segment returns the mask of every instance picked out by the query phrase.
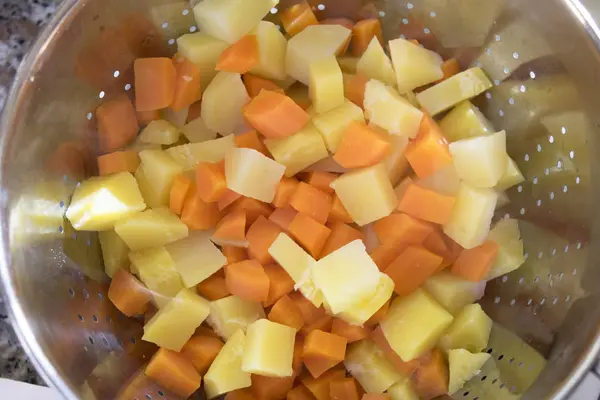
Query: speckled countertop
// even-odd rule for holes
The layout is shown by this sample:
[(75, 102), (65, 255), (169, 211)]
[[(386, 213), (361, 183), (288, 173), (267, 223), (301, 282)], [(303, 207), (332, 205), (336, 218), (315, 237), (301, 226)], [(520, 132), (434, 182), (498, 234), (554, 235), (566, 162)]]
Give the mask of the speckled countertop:
[[(29, 46), (38, 33), (40, 29), (54, 13), (61, 0), (0, 0), (0, 110), (2, 109), (16, 70)], [(44, 384), (33, 368), (11, 331), (9, 319), (5, 311), (0, 297), (0, 377), (23, 381), (31, 383)]]

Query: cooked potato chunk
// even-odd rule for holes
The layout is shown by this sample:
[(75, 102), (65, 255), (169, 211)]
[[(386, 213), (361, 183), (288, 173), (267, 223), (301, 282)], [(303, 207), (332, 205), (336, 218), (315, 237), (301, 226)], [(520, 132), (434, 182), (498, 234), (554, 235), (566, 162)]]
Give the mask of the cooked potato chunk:
[(238, 330), (246, 331), (247, 326), (259, 319), (265, 317), (264, 309), (260, 303), (244, 300), (236, 296), (229, 296), (219, 300), (213, 301), (210, 305), (210, 313), (207, 322), (215, 331), (218, 335), (227, 340)]
[(264, 21), (260, 21), (257, 27), (251, 33), (255, 35), (258, 41), (259, 47), (259, 61), (257, 65), (250, 70), (250, 73), (269, 79), (276, 80), (284, 80), (287, 76), (285, 69), (285, 57), (287, 49), (287, 41), (284, 35), (272, 22)]
[(209, 141), (215, 139), (217, 136), (217, 132), (209, 129), (201, 118), (196, 118), (195, 120), (191, 121), (182, 127), (181, 131), (186, 138), (190, 143), (199, 143)]
[(451, 142), (491, 134), (496, 131), (490, 121), (469, 101), (464, 101), (458, 105), (452, 110), (440, 121), (439, 125), (448, 141)]
[(216, 67), (219, 58), (223, 51), (228, 47), (228, 43), (211, 36), (205, 32), (199, 32), (182, 35), (177, 39), (178, 53), (185, 57), (200, 68), (201, 89), (203, 92), (217, 74)]
[(178, 141), (181, 134), (178, 128), (169, 122), (164, 120), (157, 120), (151, 122), (141, 133), (139, 137), (140, 141), (147, 143), (163, 145), (170, 145), (175, 143)]
[(486, 279), (490, 280), (518, 269), (525, 261), (524, 252), (518, 221), (514, 219), (504, 219), (496, 223), (496, 224), (489, 234), (488, 238), (499, 245), (498, 253), (490, 270)]
[(222, 161), (229, 150), (235, 147), (235, 138), (232, 134), (224, 137), (199, 143), (193, 143), (172, 147), (166, 150), (173, 160), (178, 164), (186, 171), (193, 170), (198, 164), (203, 162), (212, 163), (216, 163)]
[(416, 394), (414, 386), (411, 380), (406, 377), (402, 377), (402, 379), (393, 385), (387, 390), (387, 394), (391, 397), (391, 400), (420, 400), (420, 397)]
[(251, 100), (241, 79), (241, 75), (236, 73), (223, 72), (219, 72), (206, 89), (202, 97), (201, 114), (203, 120), (208, 128), (225, 136), (233, 133), (244, 124), (242, 108)]
[(258, 375), (272, 377), (287, 377), (292, 376), (293, 372), (292, 367), (296, 329), (265, 319), (260, 319), (247, 327), (247, 332), (242, 361), (242, 370), (246, 372)]
[(457, 349), (455, 350), (450, 350), (448, 357), (449, 367), (449, 382), (448, 393), (452, 395), (458, 391), (463, 387), (465, 383), (478, 374), (485, 363), (490, 359), (491, 355), (487, 353), (481, 353), (473, 354), (466, 350), (462, 349)]
[(441, 68), (443, 61), (439, 55), (407, 40), (401, 38), (389, 41), (390, 52), (396, 76), (399, 93), (406, 93), (415, 89), (443, 78), (443, 72)]
[(128, 257), (129, 249), (127, 245), (115, 231), (113, 230), (107, 231), (99, 232), (99, 238), (106, 274), (111, 278), (120, 269), (129, 270), (129, 261)]
[(456, 314), (466, 306), (475, 302), (483, 297), (486, 285), (485, 282), (471, 282), (454, 275), (447, 271), (443, 271), (431, 277), (425, 282), (424, 287), (442, 306), (452, 314)]
[(312, 62), (309, 66), (309, 75), (310, 79), (309, 88), (309, 96), (311, 100), (313, 109), (318, 114), (324, 113), (342, 105), (345, 101), (344, 92), (344, 85), (342, 73), (336, 58), (332, 55)]
[(125, 242), (131, 251), (139, 251), (148, 248), (162, 246), (167, 244), (184, 238), (188, 236), (188, 228), (174, 213), (167, 208), (161, 207), (162, 208), (151, 209), (134, 215), (127, 219), (119, 221), (115, 226), (115, 231)]
[(460, 179), (453, 164), (450, 164), (425, 178), (417, 181), (417, 185), (446, 195), (455, 196), (459, 189), (460, 183)]
[(409, 138), (404, 136), (394, 135), (390, 135), (389, 138), (392, 145), (390, 155), (382, 162), (385, 164), (388, 175), (393, 186), (397, 185), (409, 170), (409, 164), (404, 154), (404, 152), (409, 143)]
[(447, 351), (455, 349), (465, 349), (471, 352), (476, 353), (482, 351), (487, 347), (492, 327), (492, 321), (485, 313), (479, 304), (470, 304), (463, 308), (456, 316), (452, 324), (440, 339), (438, 346), (443, 350)]
[(357, 325), (361, 326), (379, 310), (392, 296), (394, 287), (394, 282), (389, 276), (383, 273), (380, 273), (378, 286), (373, 296), (361, 302), (338, 314), (337, 317), (353, 325)]
[(344, 364), (349, 373), (355, 378), (368, 393), (382, 393), (387, 390), (394, 384), (403, 378), (394, 368), (390, 362), (386, 359), (384, 354), (373, 341), (366, 339), (349, 345), (344, 362)]
[(503, 191), (518, 184), (523, 182), (525, 180), (524, 177), (516, 163), (511, 157), (507, 157), (506, 169), (495, 187), (496, 190)]
[(392, 87), (397, 85), (396, 76), (389, 57), (385, 53), (381, 44), (375, 35), (366, 49), (356, 66), (356, 71), (361, 74), (370, 79), (374, 79), (382, 82)]
[(346, 99), (342, 105), (330, 111), (313, 117), (313, 123), (323, 137), (328, 150), (334, 154), (337, 149), (338, 145), (344, 132), (346, 127), (353, 121), (357, 121), (364, 122), (364, 115), (362, 109), (353, 103), (347, 100)]
[(225, 160), (225, 171), (228, 188), (239, 194), (259, 200), (268, 203), (272, 202), (281, 179), (285, 173), (286, 167), (260, 153), (254, 149), (240, 148), (231, 148), (227, 153)]
[[(149, 199), (146, 199), (149, 206), (153, 208), (161, 206), (169, 206), (169, 200), (170, 192), (174, 179), (183, 172), (183, 168), (172, 158), (165, 152), (158, 150), (145, 150), (139, 153), (141, 161), (140, 167), (143, 171), (149, 193)], [(145, 191), (141, 192), (146, 195)]]

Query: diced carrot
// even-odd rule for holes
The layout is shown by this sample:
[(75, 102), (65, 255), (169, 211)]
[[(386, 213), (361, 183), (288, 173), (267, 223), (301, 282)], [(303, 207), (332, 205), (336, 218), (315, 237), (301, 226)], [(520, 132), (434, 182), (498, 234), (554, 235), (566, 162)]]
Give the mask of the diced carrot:
[(217, 274), (213, 274), (208, 278), (201, 282), (196, 285), (196, 289), (201, 296), (211, 301), (215, 301), (228, 296), (231, 294), (227, 288), (225, 278)]
[(269, 320), (300, 330), (304, 324), (304, 320), (302, 314), (294, 302), (287, 295), (280, 298), (273, 306), (268, 315)]
[(270, 282), (267, 300), (262, 304), (266, 307), (273, 305), (279, 299), (293, 291), (295, 283), (289, 275), (283, 268), (276, 264), (269, 264), (264, 266), (264, 270), (268, 277)]
[(350, 224), (354, 222), (341, 202), (338, 196), (334, 194), (333, 197), (331, 209), (328, 219), (333, 222), (341, 222)]
[(225, 274), (226, 286), (229, 292), (245, 300), (260, 302), (266, 301), (269, 293), (269, 279), (260, 263), (255, 260), (247, 260), (234, 264), (230, 264), (225, 267)]
[(173, 102), (175, 93), (177, 73), (174, 65), (171, 59), (167, 58), (139, 58), (134, 62), (135, 85), (136, 111), (146, 111), (157, 110), (169, 107)]
[(181, 220), (192, 230), (206, 230), (215, 227), (222, 217), (222, 213), (218, 208), (217, 203), (206, 203), (198, 196), (195, 190), (187, 195), (189, 196), (185, 200), (181, 215)]
[(318, 25), (319, 23), (310, 6), (307, 2), (301, 2), (290, 7), (280, 12), (279, 16), (285, 30), (290, 36), (294, 36), (310, 25)]
[(149, 304), (149, 305), (146, 311), (143, 315), (144, 315), (144, 324), (148, 323), (154, 316), (158, 311), (158, 310), (153, 304)]
[(330, 382), (330, 396), (331, 400), (359, 400), (359, 396), (356, 381), (352, 378), (346, 378)]
[(253, 374), (251, 377), (252, 384), (251, 388), (256, 400), (274, 400), (283, 399), (288, 392), (292, 389), (294, 382), (294, 377), (268, 377)]
[(188, 110), (188, 115), (186, 123), (187, 122), (188, 123), (195, 120), (199, 118), (201, 118), (201, 101), (194, 102), (196, 103), (191, 104)]
[(411, 378), (414, 373), (420, 364), (420, 357), (407, 362), (403, 361), (399, 355), (392, 349), (384, 335), (382, 328), (379, 326), (374, 329), (370, 336), (370, 337), (383, 352), (387, 359), (401, 375)]
[(241, 195), (227, 188), (223, 194), (221, 196), (218, 201), (218, 206), (219, 210), (223, 210), (225, 209), (236, 201), (241, 197), (243, 197)]
[(361, 400), (392, 400), (392, 398), (387, 394), (366, 393), (362, 396)]
[(352, 102), (360, 107), (364, 109), (364, 97), (365, 93), (366, 85), (369, 79), (362, 74), (358, 73), (354, 75), (345, 75), (344, 83), (344, 87), (345, 97)]
[(235, 136), (235, 143), (238, 148), (248, 148), (256, 150), (268, 157), (270, 157), (270, 153), (264, 143), (255, 130), (252, 130), (247, 132), (240, 135)]
[(394, 190), (398, 199), (402, 198), (406, 190), (414, 181), (412, 177), (408, 176), (407, 175), (394, 189)]
[(242, 248), (246, 243), (246, 214), (245, 210), (238, 210), (230, 213), (221, 219), (217, 225), (216, 229), (212, 236), (212, 237), (216, 244), (224, 243), (236, 245), (237, 244)]
[(159, 110), (152, 110), (150, 111), (137, 111), (136, 113), (138, 122), (140, 126), (145, 126), (149, 124), (150, 122), (161, 119), (161, 111)]
[(268, 251), (270, 246), (281, 232), (281, 229), (274, 223), (261, 215), (249, 228), (246, 237), (249, 244), (248, 251), (249, 256), (259, 262), (259, 263), (264, 265), (273, 263), (275, 261)]
[(373, 227), (379, 240), (382, 245), (392, 245), (401, 243), (412, 244), (422, 244), (427, 237), (434, 229), (432, 225), (402, 213), (394, 213), (379, 220), (374, 223)]
[(284, 93), (284, 90), (275, 83), (267, 79), (262, 78), (254, 75), (248, 74), (244, 74), (242, 78), (249, 96), (249, 97), (253, 98), (257, 96), (262, 90), (270, 90), (275, 92)]
[(189, 194), (193, 186), (191, 180), (184, 174), (178, 176), (174, 179), (172, 187), (170, 192), (169, 205), (170, 210), (174, 212), (175, 214), (180, 215), (182, 212), (185, 201)]
[(240, 389), (239, 389), (229, 392), (225, 395), (225, 400), (256, 400), (256, 399), (253, 392), (251, 387)]
[(405, 250), (408, 245), (404, 243), (389, 243), (380, 245), (373, 250), (369, 253), (371, 258), (375, 262), (379, 269), (383, 272), (387, 267), (392, 262)]
[(406, 187), (402, 196), (399, 201), (398, 210), (416, 218), (442, 225), (448, 222), (453, 210), (456, 198), (453, 196), (443, 195), (432, 190), (421, 187), (414, 183)]
[(259, 60), (259, 48), (258, 41), (255, 35), (246, 35), (223, 51), (219, 57), (215, 70), (233, 73), (245, 74), (257, 64)]
[(66, 175), (75, 179), (76, 180), (83, 180), (86, 176), (87, 167), (86, 156), (81, 144), (77, 142), (65, 142), (57, 146), (56, 150), (49, 155), (45, 163), (45, 168), (58, 175)]
[(300, 384), (287, 393), (287, 395), (286, 400), (315, 400), (315, 398), (312, 394), (307, 387), (302, 384)]
[(411, 245), (394, 260), (384, 271), (395, 282), (394, 292), (401, 296), (407, 295), (411, 293), (419, 287), (436, 271), (443, 261), (442, 257), (435, 254), (420, 246), (415, 246)]
[(306, 324), (312, 324), (326, 315), (325, 309), (321, 307), (317, 308), (307, 299), (299, 292), (292, 292), (289, 296), (294, 302), (300, 311), (303, 317)]
[(314, 187), (326, 193), (333, 194), (335, 190), (330, 186), (332, 182), (336, 180), (340, 175), (329, 172), (323, 171), (310, 171), (305, 181), (305, 182)]
[(127, 171), (133, 173), (136, 171), (140, 163), (140, 159), (138, 153), (134, 151), (119, 151), (100, 156), (97, 158), (99, 174), (101, 176)]
[(366, 338), (370, 335), (371, 329), (367, 327), (352, 325), (345, 321), (337, 318), (334, 318), (332, 325), (331, 332), (333, 334), (346, 338), (348, 343), (352, 343)]
[(135, 110), (131, 101), (126, 95), (121, 95), (116, 98), (108, 101), (99, 106), (96, 110), (96, 114), (98, 130), (100, 151), (106, 153), (116, 151), (130, 143), (137, 135), (140, 129)]
[(289, 206), (283, 208), (278, 208), (269, 216), (269, 220), (270, 220), (277, 224), (283, 231), (288, 232), (289, 230), (289, 226), (298, 213), (299, 212)]
[(452, 58), (443, 62), (442, 66), (441, 67), (444, 75), (441, 81), (445, 80), (461, 72), (461, 69), (460, 64), (458, 60), (454, 58)]
[(301, 380), (302, 384), (305, 385), (312, 394), (317, 400), (330, 400), (330, 386), (331, 382), (343, 379), (345, 378), (345, 370), (342, 368), (335, 368), (331, 370), (324, 373), (323, 375), (316, 379), (309, 376), (307, 376)]
[(146, 311), (148, 304), (152, 300), (152, 295), (144, 285), (134, 276), (124, 269), (119, 269), (114, 275), (109, 288), (108, 297), (118, 310), (127, 316), (131, 317), (142, 314)]
[(329, 316), (330, 315), (326, 315), (321, 317), (311, 324), (305, 324), (301, 329), (301, 333), (305, 335), (309, 334), (315, 330), (320, 330), (326, 332), (330, 332), (332, 327), (333, 317)]
[(232, 246), (226, 245), (222, 246), (221, 250), (224, 256), (226, 257), (228, 265), (243, 261), (248, 259), (247, 250), (243, 248)]
[(208, 327), (209, 326), (201, 325), (195, 331), (193, 336), (206, 336), (220, 339), (220, 337), (213, 329)]
[(312, 330), (305, 339), (303, 353), (305, 365), (313, 377), (317, 378), (325, 372), (342, 361), (345, 356), (346, 347), (348, 342), (346, 338), (341, 336), (319, 330)]
[(324, 225), (319, 223), (309, 216), (300, 212), (294, 217), (288, 228), (289, 233), (313, 258), (317, 258), (321, 252), (327, 240), (331, 233), (330, 229)]
[(189, 106), (193, 103), (198, 100), (201, 94), (201, 73), (200, 68), (185, 57), (177, 53), (173, 58), (173, 62), (176, 70), (176, 76), (175, 91), (172, 104), (171, 105), (171, 109), (177, 112)]
[(308, 114), (288, 96), (274, 91), (262, 90), (251, 102), (244, 107), (243, 113), (248, 123), (264, 136), (268, 138), (284, 138), (296, 133), (301, 129), (309, 122), (310, 118)]
[(330, 213), (333, 199), (331, 195), (320, 190), (304, 182), (300, 182), (291, 196), (288, 203), (296, 210), (309, 216), (320, 224), (325, 224)]
[(193, 394), (201, 385), (201, 376), (196, 370), (191, 362), (178, 353), (170, 350), (160, 349), (152, 358), (145, 369), (145, 374), (150, 378), (165, 388), (182, 397), (186, 398)]
[(348, 225), (340, 222), (327, 223), (327, 226), (331, 231), (331, 232), (320, 254), (320, 258), (324, 257), (336, 250), (353, 241), (358, 239), (363, 240), (364, 238), (362, 232)]
[(223, 346), (223, 342), (217, 338), (209, 336), (194, 336), (186, 343), (180, 352), (187, 359), (192, 362), (199, 374), (204, 375), (222, 348)]
[(437, 272), (445, 268), (454, 263), (462, 251), (462, 247), (455, 242), (442, 232), (441, 228), (437, 228), (432, 231), (423, 243), (423, 246), (430, 251), (444, 258), (443, 261)]
[(448, 143), (437, 123), (428, 115), (424, 112), (418, 135), (407, 147), (405, 151), (405, 156), (414, 171), (419, 178), (423, 179), (452, 163), (452, 157), (450, 153)]
[(451, 273), (473, 282), (478, 282), (484, 279), (487, 275), (497, 255), (500, 246), (495, 242), (491, 240), (487, 240), (486, 242), (472, 249), (466, 249), (462, 251), (452, 266)]
[(367, 326), (373, 326), (378, 324), (387, 316), (389, 309), (390, 304), (390, 300), (388, 300), (377, 312), (366, 321), (364, 325)]
[(391, 149), (391, 144), (390, 140), (379, 132), (367, 126), (364, 122), (356, 121), (352, 121), (346, 128), (344, 132), (334, 156), (334, 160), (343, 167), (348, 168), (363, 168), (372, 166), (377, 164), (384, 160), (389, 154)]
[(199, 163), (196, 168), (196, 179), (197, 193), (203, 201), (209, 203), (218, 201), (220, 198), (227, 190), (227, 185), (225, 177), (224, 162), (218, 163)]
[(420, 365), (416, 370), (413, 376), (413, 380), (416, 392), (423, 400), (429, 400), (447, 393), (449, 381), (449, 370), (444, 357), (440, 349), (435, 348), (429, 355), (420, 358)]
[(293, 178), (287, 178), (283, 177), (276, 191), (274, 199), (272, 203), (276, 208), (282, 208), (288, 206), (291, 198), (297, 188), (299, 183), (297, 179)]
[(359, 57), (363, 55), (373, 38), (376, 37), (380, 43), (383, 43), (382, 29), (379, 19), (375, 18), (362, 20), (356, 23), (353, 28), (352, 43), (352, 53), (355, 57)]
[(234, 202), (231, 207), (230, 211), (234, 211), (242, 209), (246, 211), (247, 219), (247, 224), (250, 226), (261, 216), (268, 218), (271, 214), (273, 212), (273, 208), (268, 204), (252, 198), (242, 197)]
[(292, 365), (294, 379), (299, 376), (303, 370), (303, 363), (302, 356), (304, 344), (304, 336), (297, 334), (295, 338)]

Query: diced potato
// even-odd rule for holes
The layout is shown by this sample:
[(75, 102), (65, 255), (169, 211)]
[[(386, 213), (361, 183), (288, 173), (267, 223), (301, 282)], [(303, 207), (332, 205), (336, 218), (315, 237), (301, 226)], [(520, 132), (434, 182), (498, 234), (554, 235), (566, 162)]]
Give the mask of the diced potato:
[(479, 282), (474, 282), (468, 281), (446, 271), (442, 271), (428, 279), (423, 286), (426, 291), (430, 294), (448, 311), (453, 314), (456, 314), (466, 306), (475, 302), (483, 297), (486, 285), (485, 281)]
[(331, 253), (317, 262), (312, 272), (315, 285), (321, 291), (331, 310), (335, 314), (351, 310), (374, 296), (378, 288), (380, 279), (380, 271), (366, 251), (364, 243), (360, 240), (355, 240)]
[(459, 189), (460, 181), (454, 165), (451, 164), (430, 175), (423, 179), (418, 180), (417, 183), (420, 186), (443, 194), (452, 196), (456, 195)]
[(307, 252), (285, 233), (280, 233), (269, 249), (269, 253), (277, 262), (290, 276), (294, 280), (296, 289), (300, 291), (307, 299), (317, 307), (320, 307), (323, 301), (323, 296), (321, 292), (315, 285), (313, 278), (312, 272), (317, 261), (310, 256)]
[(286, 70), (287, 74), (308, 86), (310, 82), (309, 75), (309, 67), (314, 62), (330, 56), (334, 56), (339, 54), (346, 44), (351, 34), (351, 30), (340, 25), (312, 25), (307, 27), (288, 41), (286, 57)]
[(479, 304), (470, 304), (463, 308), (456, 316), (452, 324), (440, 339), (438, 346), (445, 351), (456, 349), (465, 349), (474, 353), (481, 352), (488, 344), (493, 322), (485, 313)]
[(265, 144), (275, 160), (286, 167), (285, 176), (290, 177), (295, 175), (307, 167), (329, 156), (325, 143), (321, 135), (314, 125), (308, 124), (307, 126), (295, 134), (286, 138), (278, 139), (268, 139), (264, 141)]
[(288, 377), (293, 375), (292, 363), (294, 352), (294, 346), (296, 333), (296, 329), (265, 319), (261, 319), (248, 326), (242, 361), (242, 370), (246, 372), (258, 375), (272, 377)]
[(169, 122), (164, 120), (157, 120), (151, 122), (140, 134), (139, 138), (142, 142), (163, 145), (170, 145), (175, 143), (179, 140), (180, 132), (178, 128)]
[(353, 121), (357, 121), (364, 122), (364, 115), (362, 109), (353, 103), (347, 100), (345, 100), (341, 106), (322, 114), (314, 116), (313, 121), (314, 124), (323, 137), (328, 150), (334, 154), (337, 149), (338, 145), (344, 132), (346, 127)]
[(384, 164), (379, 164), (372, 167), (358, 170), (343, 175), (332, 183), (332, 187), (338, 196), (344, 207), (352, 218), (359, 226), (363, 226), (387, 216), (396, 208), (398, 200), (395, 193)]
[(379, 310), (392, 296), (394, 287), (394, 282), (389, 276), (380, 272), (379, 283), (373, 296), (356, 305), (353, 306), (349, 309), (336, 315), (336, 317), (341, 319), (353, 325), (357, 325), (361, 326)]
[(386, 168), (388, 175), (393, 186), (397, 185), (407, 172), (409, 168), (409, 164), (408, 161), (404, 155), (405, 150), (409, 142), (408, 136), (390, 135), (389, 138), (392, 145), (391, 147), (390, 154), (383, 162)]
[(190, 288), (205, 280), (227, 264), (227, 259), (215, 245), (209, 240), (211, 232), (192, 232), (187, 238), (177, 241), (165, 246), (172, 259), (185, 287)]
[(508, 157), (507, 158), (506, 168), (495, 187), (496, 190), (503, 191), (520, 183), (524, 182), (524, 177), (516, 163), (512, 158)]
[(144, 327), (144, 334), (142, 339), (149, 342), (157, 344), (159, 347), (175, 351), (179, 351), (191, 337), (195, 331), (209, 315), (209, 302), (188, 289), (183, 289), (152, 317)]
[(378, 81), (374, 80), (370, 80), (366, 85), (364, 102), (365, 112), (365, 117), (372, 123), (386, 130), (391, 134), (404, 136), (410, 138), (416, 137), (420, 126), (423, 115), (422, 111), (416, 108), (407, 100), (399, 95), (393, 88), (389, 87)]
[(436, 85), (417, 94), (417, 99), (426, 111), (432, 116), (449, 109), (460, 102), (467, 100), (476, 96), (491, 88), (492, 84), (481, 68), (471, 68), (441, 82)]
[(251, 3), (246, 0), (204, 0), (194, 6), (194, 15), (200, 31), (204, 32), (212, 36), (231, 44), (235, 43), (245, 35), (251, 32), (268, 13), (272, 8), (278, 4), (279, 0), (253, 0)]
[(227, 153), (225, 159), (225, 169), (227, 184), (228, 188), (244, 196), (249, 197), (268, 203), (273, 201), (277, 188), (286, 170), (285, 166), (265, 156), (259, 152), (253, 149), (241, 148), (231, 148)]
[(175, 111), (170, 108), (167, 108), (161, 111), (164, 120), (168, 122), (180, 130), (186, 123), (188, 118), (189, 110), (189, 106), (187, 106), (178, 111)]
[(222, 161), (229, 150), (235, 147), (235, 138), (232, 134), (224, 137), (199, 143), (192, 143), (169, 148), (165, 151), (186, 171), (193, 170), (198, 164), (203, 162), (212, 163), (216, 163)]
[(127, 219), (119, 221), (115, 226), (115, 231), (125, 242), (131, 251), (138, 251), (153, 247), (163, 246), (167, 244), (184, 238), (188, 236), (188, 228), (174, 213), (167, 208), (162, 207), (154, 209), (150, 209), (134, 215)]
[[(161, 207), (165, 206), (161, 203), (158, 193), (156, 193), (153, 186), (150, 181), (146, 176), (145, 171), (139, 166), (134, 175), (138, 186), (143, 198), (146, 203), (150, 208), (157, 207)], [(160, 148), (157, 149), (160, 150)]]
[(100, 177), (93, 177), (83, 182), (75, 188), (70, 204), (66, 212), (66, 216), (75, 230), (100, 231), (111, 230), (116, 222), (144, 210), (146, 206), (134, 177), (128, 172), (121, 173)]
[(201, 114), (203, 120), (208, 128), (225, 136), (234, 133), (238, 128), (244, 124), (242, 108), (251, 100), (241, 79), (241, 75), (236, 73), (223, 72), (219, 72), (206, 89), (202, 97)]
[(490, 359), (491, 355), (487, 353), (481, 353), (473, 354), (466, 350), (462, 349), (458, 349), (454, 350), (450, 350), (448, 357), (449, 367), (449, 382), (448, 393), (452, 395), (461, 389), (467, 381), (479, 374), (484, 364)]
[(482, 114), (480, 110), (469, 101), (464, 101), (458, 105), (452, 110), (440, 121), (439, 125), (448, 141), (451, 142), (491, 134), (496, 131), (490, 121)]
[(390, 52), (395, 72), (399, 93), (405, 93), (411, 91), (421, 86), (434, 82), (443, 78), (443, 72), (441, 67), (443, 62), (442, 58), (437, 54), (407, 40), (400, 38), (389, 42)]
[(135, 252), (129, 252), (129, 258), (131, 265), (131, 271), (139, 276), (140, 279), (152, 293), (155, 302), (159, 308), (167, 304), (169, 300), (175, 296), (184, 288), (180, 276), (175, 267), (174, 261), (164, 247), (158, 247)]
[(381, 44), (376, 36), (374, 36), (367, 48), (358, 62), (356, 66), (356, 71), (362, 74), (369, 79), (374, 79), (382, 82), (392, 87), (397, 85), (396, 75), (389, 58), (385, 53)]
[(356, 74), (358, 65), (360, 58), (358, 57), (342, 56), (344, 57), (338, 57), (338, 62), (340, 66), (340, 67), (344, 73), (352, 74)]
[(380, 325), (387, 340), (394, 351), (405, 361), (410, 361), (420, 356), (434, 347), (443, 333), (453, 320), (453, 316), (449, 313), (428, 294), (423, 290), (419, 288), (406, 297), (397, 297), (392, 303), (386, 317)]
[(128, 257), (129, 249), (126, 244), (114, 230), (99, 232), (99, 238), (104, 264), (106, 274), (111, 278), (120, 269), (129, 270), (129, 261)]
[(490, 280), (518, 269), (525, 261), (523, 244), (521, 237), (518, 221), (514, 219), (504, 219), (496, 223), (496, 224), (489, 234), (488, 239), (496, 242), (499, 246), (499, 250), (486, 279)]
[(250, 387), (252, 383), (250, 373), (242, 371), (241, 367), (246, 338), (243, 331), (238, 329), (231, 336), (227, 341), (211, 365), (204, 378), (205, 391), (208, 399), (211, 399), (225, 393), (235, 390)]
[(201, 118), (198, 118), (188, 123), (181, 128), (181, 131), (190, 143), (199, 143), (208, 141), (213, 140), (217, 137), (217, 132), (209, 129)]
[(508, 158), (506, 152), (506, 134), (504, 130), (490, 135), (460, 140), (450, 144), (449, 148), (452, 155), (454, 166), (459, 177), (467, 183), (474, 187), (481, 188), (490, 188), (496, 186), (506, 171)]
[(420, 397), (416, 394), (414, 386), (411, 380), (407, 377), (402, 377), (400, 381), (399, 381), (393, 385), (387, 390), (387, 394), (391, 397), (391, 400), (420, 400)]
[(259, 319), (266, 317), (261, 303), (244, 300), (236, 296), (230, 296), (211, 302), (210, 313), (207, 322), (215, 331), (218, 335), (227, 340), (238, 330), (246, 331), (247, 326)]
[(471, 186), (464, 182), (461, 182), (456, 197), (456, 201), (449, 221), (444, 225), (443, 229), (446, 234), (464, 248), (470, 249), (483, 243), (489, 232), (491, 222), (497, 202), (498, 194), (494, 189), (479, 189)]
[(496, 209), (497, 210), (511, 203), (511, 201), (509, 197), (506, 193), (506, 192), (501, 191), (499, 192), (498, 193), (498, 198), (496, 206), (495, 210)]
[(345, 101), (343, 76), (336, 58), (332, 55), (312, 62), (309, 66), (309, 75), (310, 79), (309, 88), (309, 96), (311, 100), (314, 111), (318, 114), (324, 113), (342, 105)]
[(386, 358), (382, 350), (371, 340), (366, 339), (349, 345), (346, 354), (344, 364), (349, 373), (359, 382), (366, 392), (371, 393), (382, 393), (387, 390), (394, 384), (403, 378)]
[(165, 152), (157, 150), (145, 150), (139, 153), (141, 161), (140, 169), (141, 168), (151, 191), (156, 197), (157, 204), (153, 204), (148, 199), (148, 205), (153, 208), (161, 205), (165, 206), (169, 206), (169, 200), (170, 192), (174, 179), (183, 172), (183, 168), (172, 158)]
[(284, 80), (287, 76), (285, 68), (285, 57), (287, 49), (287, 41), (284, 35), (272, 22), (264, 21), (260, 21), (257, 27), (251, 33), (255, 35), (258, 41), (259, 47), (259, 63), (251, 69), (250, 73), (269, 79), (276, 80)]
[(201, 90), (204, 91), (217, 74), (216, 67), (219, 58), (223, 51), (228, 47), (228, 43), (211, 36), (205, 32), (198, 32), (181, 36), (177, 39), (178, 53), (187, 58), (200, 69)]

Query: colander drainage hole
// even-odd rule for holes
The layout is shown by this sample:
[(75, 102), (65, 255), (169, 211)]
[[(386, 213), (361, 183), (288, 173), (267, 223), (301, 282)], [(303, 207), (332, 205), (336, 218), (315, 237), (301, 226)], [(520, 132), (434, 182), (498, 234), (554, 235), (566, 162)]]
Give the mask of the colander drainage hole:
[(98, 296), (99, 300), (103, 300), (103, 296), (102, 293), (98, 292)]
[(88, 339), (91, 345), (92, 344), (93, 345), (94, 344), (94, 340), (91, 336), (89, 337), (88, 338)]
[(150, 400), (152, 399), (152, 396), (150, 394), (146, 394), (146, 398)]
[(463, 394), (463, 398), (464, 397), (468, 396), (470, 392), (466, 391), (468, 392), (464, 392)]
[(82, 323), (84, 320), (84, 319), (82, 315), (80, 314), (78, 314), (78, 318)]
[(504, 358), (504, 355), (500, 355), (498, 358), (499, 362), (500, 361)]
[(164, 393), (160, 390), (157, 391), (157, 392), (159, 396), (164, 396)]
[(75, 292), (73, 288), (69, 288), (69, 293), (71, 297), (74, 297), (75, 296)]
[(136, 339), (133, 337), (132, 336), (130, 340), (132, 344), (135, 344), (136, 343)]
[(93, 321), (97, 323), (98, 321), (98, 319), (96, 315), (93, 315), (92, 317)]
[(87, 298), (85, 299), (89, 298), (89, 292), (85, 289), (83, 289), (83, 292), (82, 290), (84, 298)]
[(487, 376), (483, 376), (481, 379), (482, 382), (486, 380), (487, 378)]

